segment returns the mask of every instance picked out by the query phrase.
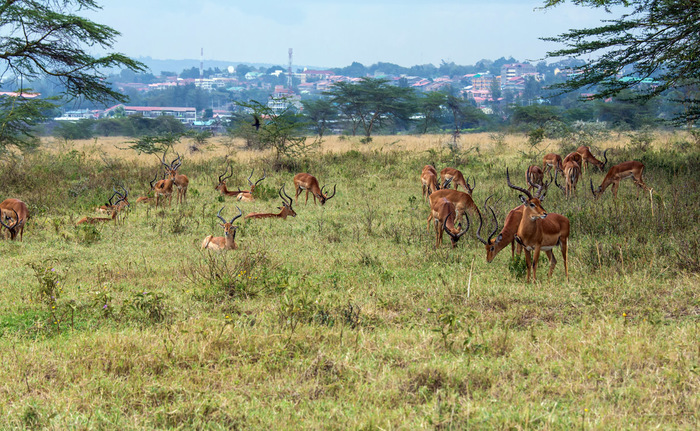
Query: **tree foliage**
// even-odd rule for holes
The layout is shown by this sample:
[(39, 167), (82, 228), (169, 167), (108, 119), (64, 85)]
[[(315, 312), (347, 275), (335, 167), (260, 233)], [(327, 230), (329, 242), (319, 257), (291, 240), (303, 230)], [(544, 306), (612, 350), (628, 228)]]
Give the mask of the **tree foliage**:
[[(542, 39), (564, 44), (566, 47), (547, 53), (548, 57), (570, 56), (587, 58), (593, 55), (597, 56), (579, 69), (581, 73), (553, 87), (567, 91), (598, 85), (594, 98), (603, 99), (619, 94), (624, 90), (634, 90), (631, 100), (636, 102), (649, 100), (673, 89), (678, 96), (677, 101), (685, 108), (674, 117), (675, 121), (692, 123), (700, 118), (700, 64), (698, 60), (700, 53), (700, 3), (696, 0), (573, 0), (575, 4), (591, 7), (602, 7), (611, 12), (611, 7), (622, 7), (624, 12), (620, 17), (604, 21), (600, 27), (585, 29), (574, 29), (555, 37), (548, 37)], [(565, 0), (546, 0), (545, 9), (565, 2)], [(640, 81), (647, 78), (653, 79), (653, 85), (640, 85)]]
[(0, 105), (0, 129), (0, 147), (4, 149), (8, 145), (23, 147), (32, 137), (31, 126), (44, 119), (44, 112), (52, 106), (51, 101), (40, 97), (28, 98), (21, 96), (27, 92), (26, 83), (44, 77), (50, 77), (62, 85), (64, 98), (81, 98), (94, 102), (125, 101), (126, 97), (112, 88), (106, 78), (105, 69), (122, 67), (135, 71), (145, 71), (144, 65), (118, 53), (108, 53), (103, 56), (93, 56), (90, 52), (110, 49), (119, 33), (110, 27), (95, 23), (76, 14), (81, 11), (100, 9), (95, 0), (5, 0), (0, 3), (0, 79), (6, 87), (20, 95), (15, 97), (4, 97)]

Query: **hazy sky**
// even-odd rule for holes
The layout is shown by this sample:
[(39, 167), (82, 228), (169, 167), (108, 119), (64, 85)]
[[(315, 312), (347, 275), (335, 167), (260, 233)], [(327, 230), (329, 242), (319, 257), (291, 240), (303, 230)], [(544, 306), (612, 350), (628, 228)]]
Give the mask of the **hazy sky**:
[(557, 47), (555, 43), (539, 41), (538, 37), (556, 35), (572, 28), (590, 27), (599, 23), (601, 18), (611, 17), (602, 11), (567, 4), (553, 9), (539, 10), (543, 2), (539, 0), (438, 0), (427, 1), (405, 0), (155, 0), (110, 0), (102, 2), (104, 9), (88, 16), (97, 22), (111, 26), (122, 34), (115, 45), (115, 50), (133, 57), (149, 56), (155, 59), (200, 59), (200, 48), (204, 48), (204, 59), (226, 60), (231, 62), (287, 64), (289, 47), (294, 49), (294, 64), (321, 67), (344, 67), (357, 60), (367, 66), (381, 61), (406, 66), (430, 63), (437, 65), (443, 60), (463, 65), (475, 64), (478, 60), (512, 56), (517, 59), (535, 61), (543, 58), (546, 52)]

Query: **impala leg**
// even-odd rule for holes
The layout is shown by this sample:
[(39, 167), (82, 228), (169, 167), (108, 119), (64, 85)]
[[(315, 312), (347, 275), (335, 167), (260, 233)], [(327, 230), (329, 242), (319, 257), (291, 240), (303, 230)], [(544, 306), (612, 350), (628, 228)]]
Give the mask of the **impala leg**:
[(299, 202), (298, 201), (298, 197), (301, 193), (302, 192), (302, 188), (298, 186), (297, 186), (296, 190), (295, 199), (295, 203)]
[(568, 248), (567, 239), (560, 238), (561, 247), (562, 255), (564, 263), (565, 274), (568, 282), (569, 279), (568, 270)]
[(536, 247), (533, 254), (532, 268), (533, 272), (532, 271), (533, 277), (533, 281), (536, 281), (536, 272), (539, 260), (540, 250), (540, 246), (536, 246)]
[[(309, 191), (310, 190), (306, 189), (306, 198), (305, 205), (308, 204), (308, 199)], [(315, 195), (314, 198), (315, 200)]]
[(527, 281), (529, 284), (530, 280), (531, 268), (532, 262), (531, 253), (530, 251), (526, 249), (525, 252), (525, 256), (527, 271)]
[(432, 210), (427, 220), (428, 223), (427, 226), (428, 231), (430, 231), (430, 226), (432, 218), (433, 220)]
[(556, 260), (552, 251), (550, 250), (549, 250), (545, 252), (550, 262), (550, 267), (548, 276), (551, 277), (557, 261)]
[(440, 226), (439, 227), (439, 222), (437, 218), (436, 218), (434, 222), (435, 229), (436, 233), (436, 243), (435, 247), (437, 250), (440, 246), (442, 242), (442, 230)]
[(617, 198), (617, 193), (619, 185), (619, 181), (617, 181), (613, 183), (612, 188), (613, 195), (616, 200)]

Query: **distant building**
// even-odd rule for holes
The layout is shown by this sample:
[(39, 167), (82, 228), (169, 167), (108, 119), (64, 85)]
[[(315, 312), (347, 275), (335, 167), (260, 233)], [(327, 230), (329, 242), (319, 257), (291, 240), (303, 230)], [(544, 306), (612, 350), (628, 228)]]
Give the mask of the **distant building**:
[(528, 63), (513, 63), (511, 64), (504, 64), (501, 68), (501, 88), (505, 88), (508, 81), (514, 78), (521, 77), (527, 75), (537, 74), (536, 68), (532, 65)]
[(109, 116), (119, 108), (123, 108), (124, 115), (128, 116), (133, 115), (140, 115), (145, 118), (154, 119), (161, 116), (168, 115), (174, 117), (184, 124), (192, 125), (197, 119), (197, 115), (195, 107), (153, 107), (127, 106), (120, 104), (109, 108), (103, 112), (102, 116)]

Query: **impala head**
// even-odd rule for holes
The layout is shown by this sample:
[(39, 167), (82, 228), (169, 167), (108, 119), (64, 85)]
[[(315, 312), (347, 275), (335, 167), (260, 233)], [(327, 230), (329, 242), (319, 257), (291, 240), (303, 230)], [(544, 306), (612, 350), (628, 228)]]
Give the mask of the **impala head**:
[(239, 210), (239, 215), (233, 217), (230, 221), (226, 221), (221, 215), (221, 211), (225, 208), (223, 206), (216, 215), (224, 223), (219, 223), (224, 229), (224, 235), (228, 238), (235, 239), (236, 231), (238, 227), (233, 225), (235, 220), (242, 216), (242, 212), (239, 207), (235, 207)]
[(325, 184), (321, 189), (320, 191), (321, 195), (317, 197), (320, 199), (321, 205), (325, 204), (326, 201), (329, 200), (335, 196), (336, 190), (336, 185), (334, 185), (333, 192), (334, 193), (330, 195), (329, 196), (327, 190), (325, 193), (324, 190), (326, 186)]
[[(479, 227), (477, 231), (477, 239), (484, 244), (486, 249), (487, 255), (487, 262), (490, 263), (493, 259), (497, 253), (497, 248), (498, 244), (502, 239), (502, 235), (499, 234), (497, 238), (493, 239), (494, 235), (495, 235), (499, 228), (497, 219), (492, 207), (488, 207), (492, 214), (494, 221), (495, 227), (486, 240), (482, 238), (480, 234), (483, 224), (483, 220), (480, 213), (479, 216), (480, 222)], [(488, 200), (493, 196), (491, 194), (486, 200), (484, 206), (484, 212), (488, 211), (487, 210), (487, 204)]]
[[(232, 166), (228, 165), (224, 173), (221, 174), (218, 178), (218, 184), (215, 188), (215, 190), (222, 192), (225, 187), (226, 186), (225, 181), (231, 177), (233, 173)], [(226, 175), (228, 172), (230, 167), (231, 172), (227, 177)]]
[[(12, 232), (17, 225), (20, 221), (19, 216), (14, 209), (10, 208), (9, 210), (0, 210), (1, 215), (0, 216), (0, 224), (7, 229)], [(14, 214), (14, 218), (8, 215), (11, 210)], [(4, 223), (9, 221), (9, 224)]]
[(258, 180), (254, 183), (251, 180), (254, 170), (254, 168), (251, 172), (250, 176), (247, 178), (250, 188), (250, 192), (252, 193), (257, 185), (261, 182), (266, 178), (266, 174), (264, 169), (263, 172), (263, 176)]
[[(296, 217), (296, 213), (292, 207), (292, 201), (291, 197), (287, 195), (284, 189), (284, 183), (279, 191), (279, 195), (282, 200), (282, 207), (277, 208), (283, 211), (287, 210), (286, 211), (288, 216)], [(284, 196), (282, 195), (284, 192)]]
[(117, 191), (113, 186), (113, 190), (114, 194), (110, 200), (111, 203), (111, 199), (115, 196), (119, 196), (119, 200), (113, 205), (115, 206), (119, 205), (121, 203), (128, 207), (130, 205), (127, 198), (128, 196), (128, 192), (122, 184), (118, 185), (122, 190), (122, 192)]
[(591, 178), (590, 183), (590, 185), (591, 191), (596, 201), (599, 198), (602, 192), (602, 186), (599, 186), (595, 191)]
[[(534, 197), (525, 189), (516, 186), (511, 183), (509, 177), (509, 172), (507, 168), (507, 183), (509, 187), (526, 195), (527, 196), (520, 195), (520, 199), (523, 203), (525, 208), (523, 216), (527, 215), (529, 217), (533, 220), (540, 218), (545, 218), (547, 215), (546, 211), (542, 208), (540, 200), (536, 197)], [(540, 188), (541, 191), (541, 185)]]
[(449, 188), (453, 179), (452, 177), (446, 180), (445, 180), (441, 188), (444, 189), (445, 189)]
[(466, 192), (471, 196), (473, 191), (475, 187), (475, 177), (472, 176), (472, 183), (474, 183), (470, 185), (469, 180), (470, 177), (468, 176), (465, 181), (466, 183)]
[(456, 212), (452, 212), (449, 216), (444, 218), (443, 225), (443, 230), (449, 235), (451, 240), (452, 246), (454, 248), (459, 240), (469, 229), (470, 225), (470, 221), (467, 214), (465, 212), (464, 216), (466, 220), (466, 228), (462, 229), (461, 222), (457, 227), (458, 231), (455, 235), (451, 230), (447, 228), (447, 223), (450, 218), (453, 220), (456, 218)]

